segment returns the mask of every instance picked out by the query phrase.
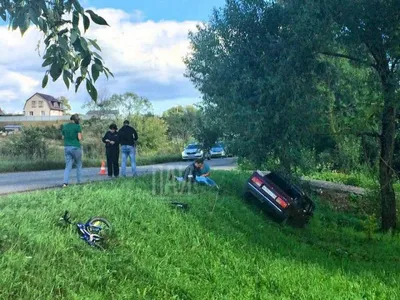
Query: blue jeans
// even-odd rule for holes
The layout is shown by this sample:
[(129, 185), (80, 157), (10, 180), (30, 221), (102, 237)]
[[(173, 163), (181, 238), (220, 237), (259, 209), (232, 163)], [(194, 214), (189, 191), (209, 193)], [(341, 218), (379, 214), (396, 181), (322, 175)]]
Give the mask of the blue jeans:
[(121, 175), (125, 177), (126, 176), (126, 172), (127, 158), (129, 156), (131, 164), (132, 171), (132, 175), (136, 176), (136, 150), (134, 146), (127, 145), (123, 145), (121, 146), (122, 158), (121, 171)]
[[(209, 186), (217, 186), (217, 184), (212, 179), (208, 177), (204, 177), (196, 176), (196, 182), (198, 183), (202, 183)], [(175, 177), (175, 179), (179, 182), (183, 182), (184, 180), (184, 178), (182, 177)]]
[(77, 183), (81, 182), (82, 160), (82, 152), (81, 148), (79, 148), (72, 146), (65, 146), (64, 150), (65, 154), (65, 159), (66, 165), (64, 175), (64, 184), (68, 184), (69, 180), (69, 176), (72, 169), (73, 163), (75, 163), (77, 172)]
[(207, 177), (200, 176), (196, 176), (196, 181), (199, 183), (203, 183), (209, 186), (216, 186), (215, 180), (214, 182), (211, 178)]

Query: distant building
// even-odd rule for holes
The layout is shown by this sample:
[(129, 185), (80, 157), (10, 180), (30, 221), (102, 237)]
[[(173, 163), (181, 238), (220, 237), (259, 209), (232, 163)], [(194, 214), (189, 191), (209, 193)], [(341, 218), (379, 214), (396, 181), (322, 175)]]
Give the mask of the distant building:
[(40, 93), (36, 93), (28, 99), (25, 104), (24, 109), (24, 116), (62, 116), (64, 115), (64, 110), (61, 102), (57, 99), (52, 96)]

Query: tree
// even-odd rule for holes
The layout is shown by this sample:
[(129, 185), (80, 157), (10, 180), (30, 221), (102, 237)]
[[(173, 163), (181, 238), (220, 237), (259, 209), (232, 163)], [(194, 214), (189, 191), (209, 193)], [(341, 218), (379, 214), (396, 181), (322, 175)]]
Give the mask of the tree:
[(197, 111), (194, 119), (193, 134), (194, 138), (198, 141), (203, 145), (204, 149), (208, 150), (215, 144), (217, 140), (223, 136), (222, 127), (221, 123), (219, 118), (215, 118), (211, 113), (205, 113), (205, 108), (201, 107), (201, 109)]
[(68, 99), (66, 97), (62, 96), (59, 99), (64, 110), (64, 114), (69, 115), (71, 111), (71, 106)]
[(143, 152), (154, 151), (152, 152), (158, 151), (166, 147), (167, 143), (167, 126), (164, 120), (158, 117), (154, 116), (147, 116), (136, 114), (130, 118), (130, 122), (137, 131), (139, 136), (138, 143), (138, 148)]
[[(193, 53), (186, 59), (187, 75), (204, 95), (205, 104), (218, 111), (240, 154), (260, 163), (269, 156), (276, 157), (288, 171), (302, 162), (301, 150), (314, 148), (315, 134), (321, 132), (335, 131), (331, 118), (326, 119), (326, 107), (337, 108), (337, 100), (349, 114), (342, 119), (352, 126), (353, 133), (361, 137), (376, 137), (380, 144), (379, 173), (381, 204), (382, 230), (396, 229), (396, 204), (393, 186), (393, 156), (399, 93), (400, 31), (400, 2), (395, 0), (384, 1), (374, 0), (347, 1), (343, 0), (316, 1), (284, 0), (273, 2), (258, 0), (230, 0), (222, 10), (215, 11), (209, 23), (198, 27), (198, 32), (190, 34)], [(354, 97), (358, 101), (345, 100), (335, 86), (329, 83), (329, 71), (346, 72), (339, 67), (333, 67), (332, 59), (347, 60), (352, 68), (366, 70), (370, 76), (362, 90), (379, 97)], [(360, 122), (363, 112), (369, 122)]]
[[(295, 35), (298, 39), (308, 31), (312, 39), (307, 43), (314, 43), (313, 54), (351, 61), (355, 66), (368, 68), (376, 74), (376, 80), (380, 84), (379, 91), (381, 96), (382, 108), (380, 115), (380, 127), (378, 132), (368, 132), (367, 135), (375, 135), (380, 141), (379, 176), (380, 185), (382, 230), (386, 231), (396, 228), (397, 222), (395, 193), (393, 187), (394, 176), (393, 165), (394, 144), (396, 135), (396, 125), (400, 76), (399, 72), (400, 52), (400, 2), (395, 0), (384, 1), (376, 0), (366, 0), (354, 2), (350, 1), (338, 0), (334, 1), (312, 1), (305, 4), (301, 1), (285, 1), (294, 16), (294, 12), (301, 8), (302, 14), (297, 14)], [(314, 31), (317, 26), (319, 34)]]
[(163, 113), (162, 117), (168, 125), (168, 135), (171, 140), (175, 140), (180, 141), (186, 143), (193, 134), (194, 129), (193, 126), (197, 118), (197, 111), (195, 107), (191, 105), (184, 107), (180, 105), (169, 109)]
[(238, 155), (249, 159), (259, 165), (275, 157), (288, 172), (302, 164), (303, 155), (300, 154), (304, 147), (312, 148), (313, 144), (309, 137), (311, 132), (317, 128), (321, 114), (314, 113), (322, 110), (322, 105), (315, 99), (317, 94), (310, 70), (312, 65), (298, 67), (299, 55), (306, 56), (306, 51), (298, 53), (297, 57), (289, 56), (287, 48), (291, 46), (282, 29), (290, 23), (290, 17), (285, 14), (282, 7), (273, 5), (264, 1), (228, 1), (225, 8), (215, 11), (209, 23), (198, 27), (198, 32), (189, 34), (193, 52), (186, 59), (187, 75), (203, 95), (203, 100), (207, 108), (207, 114), (211, 113), (212, 119), (222, 119), (221, 129), (230, 140), (233, 148)]
[[(39, 31), (43, 33), (44, 50), (43, 62), (42, 67), (47, 67), (42, 83), (43, 89), (47, 84), (50, 76), (53, 81), (58, 80), (61, 76), (68, 90), (72, 83), (75, 87), (76, 92), (83, 81), (85, 82), (86, 88), (92, 99), (97, 101), (97, 91), (94, 85), (102, 72), (107, 77), (113, 75), (105, 65), (103, 60), (99, 53), (101, 49), (95, 40), (84, 38), (83, 34), (87, 31), (90, 26), (91, 21), (96, 24), (108, 26), (107, 22), (100, 16), (91, 10), (84, 10), (79, 0), (31, 0), (27, 1), (17, 0), (0, 0), (0, 15), (1, 19), (9, 24), (9, 28), (15, 30), (19, 29), (22, 35), (32, 26), (36, 27)], [(83, 24), (84, 33), (80, 30), (80, 24)]]
[(135, 115), (143, 114), (152, 113), (153, 110), (151, 102), (147, 98), (139, 96), (137, 94), (130, 92), (120, 95), (116, 94), (112, 95), (108, 102), (115, 103), (115, 106), (119, 108), (123, 113), (123, 117), (130, 118)]

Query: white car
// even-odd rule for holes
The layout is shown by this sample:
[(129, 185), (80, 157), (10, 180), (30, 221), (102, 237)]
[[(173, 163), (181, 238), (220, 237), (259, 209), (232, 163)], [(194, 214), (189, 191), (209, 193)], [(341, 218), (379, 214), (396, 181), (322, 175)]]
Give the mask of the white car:
[(212, 146), (209, 152), (209, 156), (212, 158), (217, 157), (226, 157), (226, 153), (224, 148), (223, 145), (224, 144), (217, 143)]
[(202, 158), (204, 154), (202, 148), (201, 150), (201, 145), (197, 144), (190, 144), (183, 150), (182, 155), (182, 159), (185, 160), (193, 160), (197, 159)]

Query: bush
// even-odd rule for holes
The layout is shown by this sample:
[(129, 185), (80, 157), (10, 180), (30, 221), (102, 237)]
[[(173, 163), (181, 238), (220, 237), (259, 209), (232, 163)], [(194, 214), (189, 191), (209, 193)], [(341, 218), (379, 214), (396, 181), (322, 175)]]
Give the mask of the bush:
[(40, 128), (37, 129), (40, 130), (44, 138), (54, 140), (61, 140), (62, 138), (62, 132), (61, 134), (62, 125), (58, 127), (51, 125), (52, 126), (47, 126)]
[(49, 152), (49, 148), (43, 136), (41, 129), (33, 127), (24, 128), (20, 134), (16, 134), (10, 137), (10, 138), (6, 143), (6, 147), (7, 153), (4, 154), (8, 156), (21, 157), (31, 159), (47, 159)]

